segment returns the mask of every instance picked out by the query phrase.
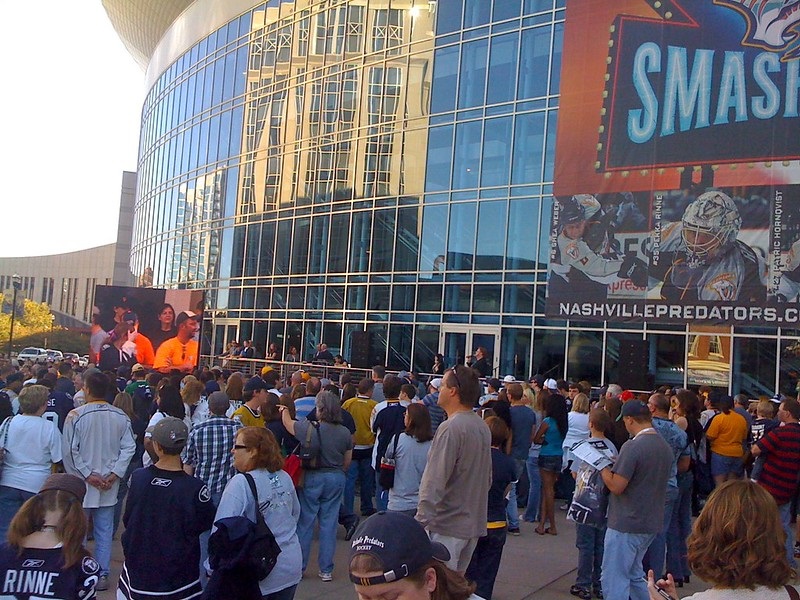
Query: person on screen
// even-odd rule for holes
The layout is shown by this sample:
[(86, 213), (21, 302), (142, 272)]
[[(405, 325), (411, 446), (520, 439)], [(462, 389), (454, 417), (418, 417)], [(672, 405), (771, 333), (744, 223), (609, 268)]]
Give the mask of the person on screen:
[(123, 320), (128, 326), (128, 341), (124, 344), (123, 349), (129, 355), (135, 356), (136, 362), (149, 368), (152, 367), (154, 360), (154, 349), (150, 340), (143, 334), (139, 330), (140, 323), (136, 313), (130, 311), (123, 315)]
[(158, 321), (159, 325), (157, 329), (151, 333), (151, 340), (155, 350), (166, 340), (177, 336), (177, 327), (175, 321), (176, 314), (172, 305), (168, 303), (164, 303), (160, 309), (158, 315)]
[(800, 295), (800, 239), (798, 239), (793, 244), (787, 256), (783, 271), (780, 279), (777, 294), (777, 300), (780, 302), (797, 302)]
[(154, 369), (163, 372), (167, 373), (174, 369), (184, 372), (189, 372), (196, 367), (198, 357), (199, 343), (193, 338), (199, 329), (200, 316), (191, 311), (182, 311), (176, 318), (177, 331), (176, 336), (165, 341), (159, 345), (155, 355)]
[(713, 189), (704, 193), (686, 207), (681, 222), (668, 223), (661, 231), (660, 260), (651, 266), (649, 276), (663, 283), (659, 292), (662, 299), (672, 302), (690, 303), (698, 301), (716, 301), (762, 303), (766, 300), (765, 270), (762, 260), (750, 246), (737, 239), (743, 221), (734, 202), (727, 194)]
[(100, 353), (98, 366), (101, 371), (112, 371), (116, 372), (117, 368), (124, 365), (131, 366), (136, 362), (135, 356), (125, 351), (124, 346), (128, 342), (129, 326), (126, 322), (121, 322), (113, 329)]
[(608, 285), (623, 279), (628, 279), (639, 288), (647, 284), (647, 270), (644, 262), (633, 253), (621, 258), (611, 245), (606, 222), (599, 203), (594, 196), (586, 194), (574, 195), (561, 205), (558, 214), (559, 234), (557, 238), (557, 255), (551, 262), (550, 286), (554, 297), (574, 297), (576, 293), (583, 299), (606, 299)]

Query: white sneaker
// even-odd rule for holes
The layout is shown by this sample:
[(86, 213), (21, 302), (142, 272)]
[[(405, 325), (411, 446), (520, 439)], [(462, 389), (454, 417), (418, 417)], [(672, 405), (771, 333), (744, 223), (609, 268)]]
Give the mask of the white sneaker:
[(330, 582), (333, 580), (333, 576), (331, 572), (319, 572), (318, 577), (324, 582)]

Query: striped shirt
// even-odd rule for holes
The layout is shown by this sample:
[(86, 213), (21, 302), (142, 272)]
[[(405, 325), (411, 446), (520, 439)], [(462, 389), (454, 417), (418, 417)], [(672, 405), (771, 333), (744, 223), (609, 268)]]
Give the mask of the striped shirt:
[(235, 473), (231, 451), (237, 432), (242, 426), (239, 422), (223, 416), (211, 415), (208, 419), (194, 426), (190, 433), (187, 448), (187, 463), (196, 467), (195, 475), (206, 484), (211, 494), (220, 493), (224, 490), (225, 486)]
[(756, 443), (765, 456), (764, 466), (758, 481), (775, 499), (779, 506), (790, 501), (796, 492), (798, 479), (798, 473), (800, 473), (800, 423), (788, 423), (784, 426), (775, 428)]

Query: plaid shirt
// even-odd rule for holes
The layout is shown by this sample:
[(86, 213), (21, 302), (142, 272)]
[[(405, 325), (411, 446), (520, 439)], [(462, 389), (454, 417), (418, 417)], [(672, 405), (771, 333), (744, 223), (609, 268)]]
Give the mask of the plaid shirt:
[(220, 493), (224, 490), (225, 486), (235, 473), (231, 450), (233, 446), (236, 434), (241, 427), (240, 423), (224, 416), (211, 415), (208, 419), (194, 426), (191, 430), (187, 447), (187, 463), (196, 467), (195, 476), (201, 479), (208, 487), (210, 493)]

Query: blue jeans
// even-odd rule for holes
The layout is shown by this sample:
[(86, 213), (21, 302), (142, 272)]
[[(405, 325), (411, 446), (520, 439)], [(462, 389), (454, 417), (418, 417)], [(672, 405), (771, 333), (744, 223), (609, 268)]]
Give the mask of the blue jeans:
[(356, 480), (360, 480), (360, 511), (362, 516), (368, 515), (374, 512), (373, 501), (373, 497), (375, 493), (376, 479), (375, 473), (372, 466), (371, 457), (360, 459), (353, 459), (348, 470), (343, 502), (347, 513), (349, 514), (354, 512), (355, 493)]
[(643, 556), (656, 534), (648, 534), (626, 533), (608, 528), (605, 536), (601, 578), (603, 595), (606, 600), (649, 600), (650, 596), (647, 588), (647, 584), (642, 567)]
[(487, 529), (487, 535), (480, 537), (478, 541), (465, 575), (468, 580), (475, 582), (476, 586), (475, 594), (487, 600), (491, 600), (494, 585), (501, 561), (503, 549), (506, 539), (506, 527)]
[(786, 538), (785, 545), (787, 557), (789, 564), (792, 569), (797, 569), (797, 562), (794, 556), (794, 551), (795, 535), (794, 528), (791, 522), (792, 514), (792, 503), (791, 501), (779, 506), (779, 511), (783, 528), (786, 534)]
[(578, 566), (575, 585), (585, 589), (600, 589), (605, 535), (606, 527), (599, 528), (591, 525), (576, 523), (576, 547), (579, 551)]
[(516, 464), (516, 473), (517, 481), (511, 483), (507, 497), (506, 516), (507, 514), (508, 529), (519, 529), (519, 509), (517, 503), (517, 486), (523, 470), (525, 467), (525, 460), (514, 459)]
[(388, 511), (388, 491), (382, 488), (379, 482), (379, 474), (376, 470), (375, 475), (375, 498), (376, 510), (380, 512), (381, 511)]
[(92, 519), (93, 523), (94, 549), (94, 557), (100, 566), (100, 576), (109, 574), (112, 547), (114, 514), (115, 506), (110, 506), (95, 508), (86, 508), (85, 511)]
[(677, 487), (668, 486), (666, 491), (664, 513), (663, 521), (661, 530), (655, 537), (651, 543), (645, 555), (643, 564), (645, 572), (649, 569), (653, 570), (658, 579), (664, 574), (666, 551), (668, 542), (668, 534), (672, 520), (677, 518), (675, 507), (676, 508), (679, 495), (679, 491)]
[(526, 461), (526, 465), (529, 481), (529, 489), (527, 507), (522, 519), (528, 522), (534, 522), (539, 521), (540, 515), (539, 515), (541, 500), (541, 478), (538, 466), (538, 456), (529, 456)]
[(0, 486), (0, 543), (5, 543), (8, 530), (12, 519), (24, 503), (24, 502), (35, 495), (35, 493), (7, 486)]
[(687, 555), (687, 538), (691, 532), (692, 520), (692, 493), (694, 478), (690, 471), (678, 474), (678, 488), (679, 492), (667, 538), (666, 572), (671, 573), (676, 580), (683, 579), (690, 574)]
[(334, 556), (338, 523), (338, 515), (346, 480), (345, 472), (341, 471), (325, 471), (306, 471), (303, 485), (298, 494), (301, 510), (297, 531), (301, 546), (304, 572), (308, 565), (315, 521), (319, 518), (319, 537), (318, 564), (320, 572), (332, 572), (334, 568)]

